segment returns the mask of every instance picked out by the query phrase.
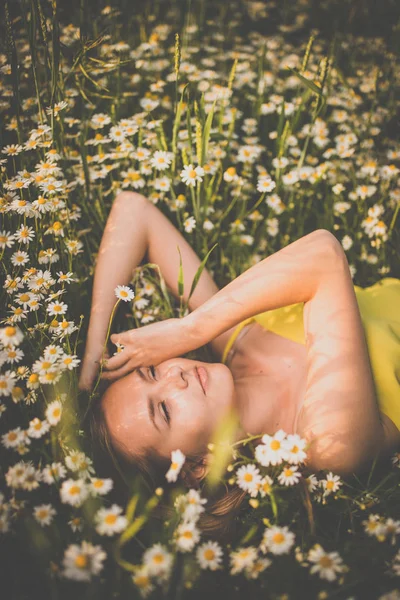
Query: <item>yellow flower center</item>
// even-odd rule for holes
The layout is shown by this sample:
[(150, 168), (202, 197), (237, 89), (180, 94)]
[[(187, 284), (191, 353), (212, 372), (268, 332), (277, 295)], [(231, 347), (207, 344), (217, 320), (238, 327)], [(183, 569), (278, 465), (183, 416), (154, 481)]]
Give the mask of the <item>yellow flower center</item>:
[(283, 534), (281, 533), (276, 533), (273, 537), (273, 541), (278, 544), (282, 543), (283, 542), (285, 538)]
[(80, 487), (76, 485), (72, 485), (69, 491), (70, 495), (76, 495), (80, 493)]
[(250, 473), (246, 473), (244, 476), (244, 480), (247, 482), (251, 482), (253, 479), (253, 475)]
[(197, 174), (195, 170), (191, 170), (189, 173), (189, 177), (191, 178), (195, 178)]
[(193, 537), (193, 533), (190, 531), (186, 531), (183, 533), (183, 537), (187, 539), (192, 539)]
[(178, 467), (179, 466), (178, 463), (174, 462), (171, 465), (171, 469), (174, 470), (176, 470)]
[(0, 382), (0, 388), (2, 389), (6, 389), (7, 387), (7, 382), (3, 380), (1, 381)]
[(273, 450), (277, 450), (279, 449), (281, 444), (280, 443), (278, 440), (273, 440), (270, 445), (271, 449)]
[(293, 471), (292, 470), (288, 468), (289, 469), (285, 469), (285, 476), (289, 477), (293, 475)]
[(58, 230), (62, 229), (62, 224), (58, 221), (57, 221), (53, 223), (53, 229), (57, 231), (60, 231)]
[(215, 557), (215, 552), (211, 549), (207, 549), (204, 553), (204, 557), (205, 559), (210, 561), (214, 559)]
[(17, 434), (14, 432), (10, 432), (8, 435), (8, 439), (11, 441), (13, 441), (17, 438)]
[(115, 524), (116, 520), (117, 520), (117, 516), (114, 514), (110, 514), (105, 517), (105, 523), (109, 525), (111, 525)]
[(160, 564), (164, 562), (164, 556), (160, 553), (154, 555), (153, 560), (155, 563)]
[(326, 488), (329, 489), (333, 489), (334, 485), (334, 482), (332, 481), (328, 481), (326, 485)]
[(87, 562), (88, 562), (87, 556), (80, 554), (75, 559), (75, 565), (79, 568), (84, 568), (87, 566)]
[(124, 290), (120, 290), (120, 296), (125, 297), (129, 296), (128, 295), (128, 293)]
[(23, 302), (27, 302), (30, 298), (29, 294), (25, 293), (23, 293), (22, 295), (21, 293), (20, 300)]
[(53, 417), (57, 417), (60, 416), (61, 412), (60, 408), (55, 408), (53, 412)]
[(6, 327), (5, 332), (5, 333), (7, 337), (11, 337), (15, 335), (16, 331), (17, 331), (15, 327), (9, 326), (11, 327)]
[(93, 485), (95, 488), (99, 488), (103, 487), (103, 481), (101, 480), (96, 480), (93, 484)]
[(144, 588), (148, 586), (149, 584), (149, 577), (144, 575), (140, 575), (135, 578), (135, 584), (140, 588)]
[(332, 561), (330, 557), (326, 556), (322, 556), (319, 560), (320, 565), (324, 568), (328, 568), (332, 566)]
[(28, 383), (36, 383), (38, 380), (39, 379), (38, 374), (34, 373), (32, 373), (29, 377), (28, 381), (30, 382)]

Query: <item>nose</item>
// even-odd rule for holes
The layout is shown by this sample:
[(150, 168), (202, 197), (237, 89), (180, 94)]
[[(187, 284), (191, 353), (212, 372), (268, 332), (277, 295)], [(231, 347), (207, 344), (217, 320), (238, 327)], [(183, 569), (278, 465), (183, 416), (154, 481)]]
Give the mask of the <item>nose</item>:
[(182, 389), (188, 388), (188, 382), (184, 378), (182, 369), (178, 366), (171, 366), (168, 370), (165, 375), (165, 379), (167, 384), (172, 381), (175, 385)]

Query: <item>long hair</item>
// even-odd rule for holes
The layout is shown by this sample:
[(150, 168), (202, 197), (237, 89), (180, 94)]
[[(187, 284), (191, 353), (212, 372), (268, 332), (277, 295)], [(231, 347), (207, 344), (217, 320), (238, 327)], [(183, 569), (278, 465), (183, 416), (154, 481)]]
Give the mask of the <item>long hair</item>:
[[(107, 381), (100, 386), (100, 394), (93, 402), (89, 412), (89, 432), (92, 448), (93, 459), (98, 466), (100, 476), (111, 477), (114, 483), (113, 493), (119, 502), (127, 503), (132, 492), (132, 484), (135, 478), (139, 475), (147, 489), (152, 494), (157, 487), (165, 487), (166, 480), (165, 475), (170, 465), (170, 461), (162, 458), (150, 449), (145, 456), (127, 457), (120, 448), (114, 444), (108, 429), (102, 402), (107, 385)], [(195, 488), (206, 498), (205, 511), (200, 516), (197, 525), (204, 534), (221, 541), (228, 541), (234, 533), (236, 527), (235, 518), (239, 512), (247, 493), (237, 487), (231, 488), (223, 483), (211, 492), (204, 480), (200, 481), (190, 475), (189, 471), (189, 478), (179, 479), (185, 486)], [(160, 503), (154, 512), (153, 517), (162, 521), (173, 515), (174, 509), (164, 503)], [(187, 460), (194, 465), (201, 458), (197, 456), (186, 456)]]

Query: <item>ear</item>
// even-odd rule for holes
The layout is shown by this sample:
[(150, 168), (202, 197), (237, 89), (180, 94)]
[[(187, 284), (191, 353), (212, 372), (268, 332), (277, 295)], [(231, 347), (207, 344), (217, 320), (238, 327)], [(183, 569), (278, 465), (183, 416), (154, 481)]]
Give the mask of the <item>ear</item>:
[(210, 466), (210, 460), (209, 462), (210, 453), (208, 453), (202, 457), (194, 459), (195, 458), (187, 458), (182, 468), (180, 475), (181, 478), (187, 487), (197, 489), (200, 483), (206, 476), (209, 470)]

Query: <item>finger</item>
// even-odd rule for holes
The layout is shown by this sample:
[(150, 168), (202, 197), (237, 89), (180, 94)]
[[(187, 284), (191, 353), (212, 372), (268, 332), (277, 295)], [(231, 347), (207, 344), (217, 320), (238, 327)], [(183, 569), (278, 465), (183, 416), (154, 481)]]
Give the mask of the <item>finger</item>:
[(135, 368), (130, 361), (120, 368), (109, 372), (109, 371), (103, 372), (101, 376), (101, 379), (103, 379), (112, 381), (124, 376), (135, 369)]
[(130, 358), (127, 352), (121, 351), (114, 356), (107, 360), (106, 364), (103, 366), (108, 370), (112, 369), (111, 370), (119, 368), (125, 364), (127, 363), (127, 362)]

